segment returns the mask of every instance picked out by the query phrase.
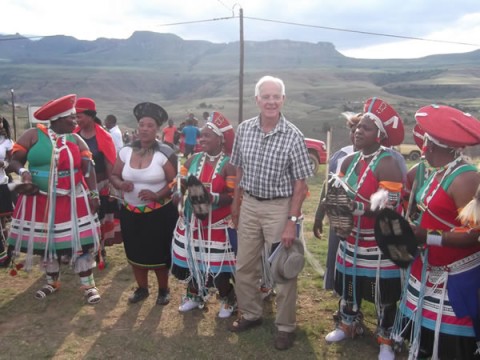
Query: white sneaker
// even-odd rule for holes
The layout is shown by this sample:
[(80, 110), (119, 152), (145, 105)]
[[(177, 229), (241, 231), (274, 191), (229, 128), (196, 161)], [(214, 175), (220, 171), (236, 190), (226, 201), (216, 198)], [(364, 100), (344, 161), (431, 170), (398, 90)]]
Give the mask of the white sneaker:
[(221, 318), (229, 318), (235, 310), (236, 306), (232, 306), (227, 303), (228, 302), (221, 301), (220, 312), (219, 310), (218, 317)]
[(378, 358), (380, 360), (393, 360), (395, 359), (395, 355), (393, 350), (391, 346), (386, 344), (381, 344), (380, 346), (380, 350)]
[(182, 312), (187, 312), (199, 307), (200, 306), (200, 302), (198, 301), (196, 301), (188, 297), (185, 297), (182, 302), (182, 303), (179, 307), (179, 311)]
[(325, 340), (328, 342), (338, 342), (345, 339), (346, 338), (346, 334), (345, 333), (342, 329), (336, 328), (336, 329), (332, 331), (326, 335)]

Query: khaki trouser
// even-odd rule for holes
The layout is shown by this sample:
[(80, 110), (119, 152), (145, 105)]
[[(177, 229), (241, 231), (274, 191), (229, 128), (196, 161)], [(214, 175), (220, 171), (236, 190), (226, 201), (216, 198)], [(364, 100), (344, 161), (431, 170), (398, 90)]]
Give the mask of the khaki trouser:
[[(272, 200), (259, 201), (245, 193), (242, 203), (238, 231), (238, 249), (235, 280), (235, 288), (239, 309), (246, 320), (254, 320), (263, 316), (263, 302), (259, 288), (262, 275), (261, 266), (261, 257), (265, 241), (270, 247), (273, 243), (281, 241), (281, 235), (287, 220), (291, 198), (284, 198)], [(283, 284), (278, 284), (276, 297), (277, 311), (275, 323), (279, 331), (291, 332), (295, 331), (296, 317), (297, 277)]]

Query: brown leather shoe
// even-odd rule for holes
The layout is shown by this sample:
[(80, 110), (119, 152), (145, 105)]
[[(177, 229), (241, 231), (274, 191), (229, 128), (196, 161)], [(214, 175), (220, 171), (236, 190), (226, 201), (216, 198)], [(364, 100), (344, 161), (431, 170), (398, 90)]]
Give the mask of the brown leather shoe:
[(277, 350), (286, 350), (292, 347), (294, 343), (295, 337), (295, 333), (291, 332), (277, 331), (277, 333), (274, 340), (274, 345)]
[(228, 326), (228, 330), (232, 332), (242, 332), (258, 326), (262, 324), (262, 318), (257, 319), (253, 320), (248, 320), (243, 317), (240, 317), (237, 319), (232, 323)]

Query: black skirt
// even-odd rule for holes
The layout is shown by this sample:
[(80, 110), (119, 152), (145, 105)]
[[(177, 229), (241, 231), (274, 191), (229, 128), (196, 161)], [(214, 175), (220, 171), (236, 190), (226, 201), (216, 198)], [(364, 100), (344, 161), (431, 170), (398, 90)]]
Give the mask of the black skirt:
[[(476, 340), (474, 337), (468, 337), (451, 335), (443, 333), (439, 333), (439, 346), (438, 353), (440, 358), (443, 359), (480, 360), (480, 354), (475, 353), (477, 349)], [(432, 356), (434, 341), (434, 331), (424, 327), (421, 328), (420, 346), (418, 356), (418, 358), (429, 358)], [(410, 324), (403, 335), (403, 339), (409, 339), (413, 327)], [(407, 318), (404, 322), (408, 322)]]
[(4, 184), (0, 185), (0, 216), (11, 215), (12, 212), (13, 214), (13, 199), (12, 194), (8, 188), (8, 184)]
[(128, 210), (123, 206), (120, 212), (120, 222), (124, 246), (128, 262), (133, 265), (141, 268), (152, 269), (156, 269), (166, 266), (170, 269), (171, 261), (171, 245), (173, 234), (178, 218), (178, 211), (171, 201), (170, 203), (160, 208), (147, 213), (135, 213)]
[[(395, 303), (400, 299), (401, 293), (401, 282), (400, 278), (395, 278), (391, 279), (379, 279), (380, 291), (380, 300), (381, 304), (391, 304)], [(365, 300), (370, 302), (375, 303), (375, 278), (360, 276), (356, 276), (356, 290), (355, 294), (358, 306), (361, 304), (361, 300)], [(345, 282), (346, 291), (344, 293), (343, 284), (343, 274), (337, 271), (336, 270), (335, 279), (335, 291), (349, 301), (353, 301), (353, 279), (351, 275), (346, 275)]]

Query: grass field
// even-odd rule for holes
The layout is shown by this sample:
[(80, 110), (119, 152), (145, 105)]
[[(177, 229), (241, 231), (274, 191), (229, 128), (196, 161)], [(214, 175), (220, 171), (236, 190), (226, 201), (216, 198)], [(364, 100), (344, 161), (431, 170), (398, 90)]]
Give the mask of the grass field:
[[(151, 285), (151, 296), (141, 303), (129, 306), (127, 300), (136, 286), (130, 267), (126, 262), (122, 244), (108, 248), (108, 266), (104, 271), (95, 270), (96, 281), (102, 295), (102, 301), (95, 306), (86, 305), (77, 278), (67, 265), (62, 271), (62, 289), (43, 301), (34, 300), (34, 292), (44, 284), (43, 276), (37, 267), (30, 274), (20, 270), (19, 275), (12, 277), (4, 269), (0, 273), (0, 359), (221, 359), (225, 358), (238, 359), (376, 359), (378, 348), (373, 332), (375, 328), (374, 310), (372, 306), (365, 306), (367, 333), (356, 340), (347, 340), (339, 344), (327, 345), (323, 337), (332, 329), (333, 323), (331, 315), (337, 307), (337, 298), (330, 292), (322, 289), (322, 278), (309, 263), (299, 277), (299, 292), (297, 316), (298, 326), (295, 346), (290, 350), (279, 352), (273, 348), (274, 317), (275, 309), (274, 302), (265, 302), (265, 321), (262, 326), (242, 334), (232, 334), (225, 329), (230, 321), (217, 318), (218, 304), (214, 298), (205, 309), (182, 314), (177, 311), (185, 286), (171, 277), (172, 302), (165, 307), (155, 306), (157, 288)], [(309, 180), (310, 194), (304, 205), (305, 221), (305, 235), (308, 249), (323, 266), (328, 244), (325, 239), (320, 240), (313, 238), (312, 223), (322, 180), (320, 175)], [(150, 283), (155, 284), (154, 276), (150, 274)], [(407, 358), (402, 355), (396, 359)]]

